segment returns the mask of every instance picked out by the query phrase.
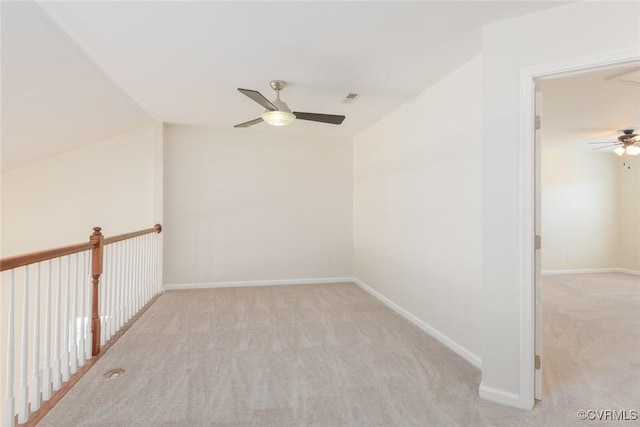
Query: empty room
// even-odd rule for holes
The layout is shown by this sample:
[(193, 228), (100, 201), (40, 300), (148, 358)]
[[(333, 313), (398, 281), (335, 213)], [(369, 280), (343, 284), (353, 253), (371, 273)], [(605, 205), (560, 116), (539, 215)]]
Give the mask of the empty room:
[[(1, 137), (0, 426), (16, 425), (457, 426), (570, 425), (638, 420), (639, 360), (638, 201), (640, 110), (621, 100), (637, 98), (640, 61), (640, 4), (632, 2), (135, 2), (1, 2)], [(579, 96), (606, 84), (615, 95), (594, 94), (597, 109)]]
[(542, 398), (561, 401), (579, 395), (585, 405), (599, 406), (618, 400), (620, 391), (633, 394), (633, 384), (640, 382), (635, 366), (640, 345), (637, 288), (640, 283), (640, 218), (639, 207), (640, 151), (626, 141), (632, 140), (640, 113), (640, 67), (615, 67), (609, 69), (585, 72), (541, 81), (542, 108), (540, 184), (541, 286), (541, 319), (535, 320), (542, 325)]

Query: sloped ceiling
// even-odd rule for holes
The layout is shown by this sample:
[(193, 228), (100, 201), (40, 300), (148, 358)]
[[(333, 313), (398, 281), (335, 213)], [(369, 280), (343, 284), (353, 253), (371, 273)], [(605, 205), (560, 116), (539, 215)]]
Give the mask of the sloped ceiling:
[[(270, 99), (274, 96), (267, 82), (280, 78), (290, 84), (281, 96), (294, 110), (347, 115), (341, 127), (297, 120), (285, 129), (260, 125), (237, 132), (283, 132), (353, 136), (481, 52), (481, 29), (484, 24), (560, 5), (555, 2), (51, 2), (2, 4), (2, 166), (4, 170), (113, 135), (151, 118), (166, 122), (231, 128), (235, 124), (259, 117), (262, 108), (237, 92), (238, 87), (257, 89)], [(347, 105), (340, 102), (350, 92), (360, 94), (355, 103)]]
[(2, 2), (2, 9), (2, 68), (1, 82), (2, 116), (1, 121), (2, 155), (2, 172), (6, 171), (33, 161), (63, 152), (118, 134), (150, 120), (149, 116), (98, 67), (89, 58), (35, 3)]

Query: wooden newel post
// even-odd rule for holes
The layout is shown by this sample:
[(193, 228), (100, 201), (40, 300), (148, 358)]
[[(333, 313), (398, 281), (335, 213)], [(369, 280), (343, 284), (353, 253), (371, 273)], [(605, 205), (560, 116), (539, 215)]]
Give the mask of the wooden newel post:
[(103, 267), (103, 237), (100, 227), (93, 227), (94, 232), (90, 237), (90, 241), (94, 243), (94, 247), (92, 251), (92, 283), (93, 287), (92, 298), (92, 320), (91, 324), (92, 340), (92, 356), (96, 356), (100, 351), (101, 325), (99, 313), (99, 282)]

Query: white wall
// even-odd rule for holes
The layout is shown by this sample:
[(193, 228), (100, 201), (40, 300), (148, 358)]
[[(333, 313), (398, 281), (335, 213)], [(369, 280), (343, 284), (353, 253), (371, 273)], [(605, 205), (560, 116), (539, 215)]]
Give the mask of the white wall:
[[(352, 275), (352, 143), (350, 139), (333, 137), (301, 137), (291, 135), (286, 128), (276, 132), (235, 129), (224, 130), (190, 126), (170, 125), (165, 128), (165, 283), (172, 285), (228, 282), (343, 277)], [(290, 267), (284, 264), (289, 255), (293, 259)]]
[(150, 124), (115, 137), (36, 162), (2, 174), (2, 257), (87, 241), (93, 226), (102, 226), (106, 236), (152, 227), (154, 219), (153, 201), (154, 195), (154, 126)]
[(618, 157), (611, 153), (599, 153), (562, 149), (545, 148), (542, 152), (542, 228), (543, 241), (542, 254), (543, 271), (618, 268)]
[(620, 269), (640, 271), (640, 165), (640, 158), (627, 156), (619, 157), (612, 154), (601, 154), (584, 151), (575, 151), (548, 148), (543, 150), (542, 174), (543, 186), (542, 214), (543, 218), (543, 271), (583, 270), (596, 269)]
[(618, 183), (618, 246), (617, 267), (624, 269), (640, 272), (640, 156), (630, 157), (626, 155), (617, 159)]
[(482, 58), (478, 56), (356, 137), (354, 141), (354, 269), (355, 277), (420, 319), (445, 337), (445, 341), (478, 366), (481, 345), (479, 324), (481, 287), (482, 204)]
[[(639, 3), (597, 2), (581, 2), (486, 26), (483, 31), (484, 78), (483, 223), (484, 238), (483, 251), (483, 316), (482, 349), (483, 375), (480, 393), (482, 397), (525, 408), (532, 408), (533, 400), (528, 385), (520, 376), (521, 368), (526, 371), (528, 366), (521, 366), (521, 345), (520, 326), (522, 318), (529, 315), (520, 311), (521, 288), (529, 279), (521, 274), (524, 266), (521, 237), (524, 213), (520, 211), (522, 193), (520, 183), (520, 90), (519, 81), (521, 68), (573, 58), (579, 58), (623, 49), (640, 48), (640, 28), (637, 24), (640, 13)], [(607, 29), (594, 32), (594, 28)]]

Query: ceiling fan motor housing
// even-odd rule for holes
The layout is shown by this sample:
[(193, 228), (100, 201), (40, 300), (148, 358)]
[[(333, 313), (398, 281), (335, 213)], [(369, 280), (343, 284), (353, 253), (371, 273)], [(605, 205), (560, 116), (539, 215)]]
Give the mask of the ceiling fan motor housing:
[(627, 129), (623, 130), (623, 135), (619, 136), (618, 139), (620, 142), (626, 145), (634, 144), (636, 141), (637, 134), (634, 134), (634, 129)]
[(270, 86), (273, 90), (278, 91), (280, 91), (286, 88), (286, 82), (285, 82), (281, 80), (274, 80), (270, 81)]

